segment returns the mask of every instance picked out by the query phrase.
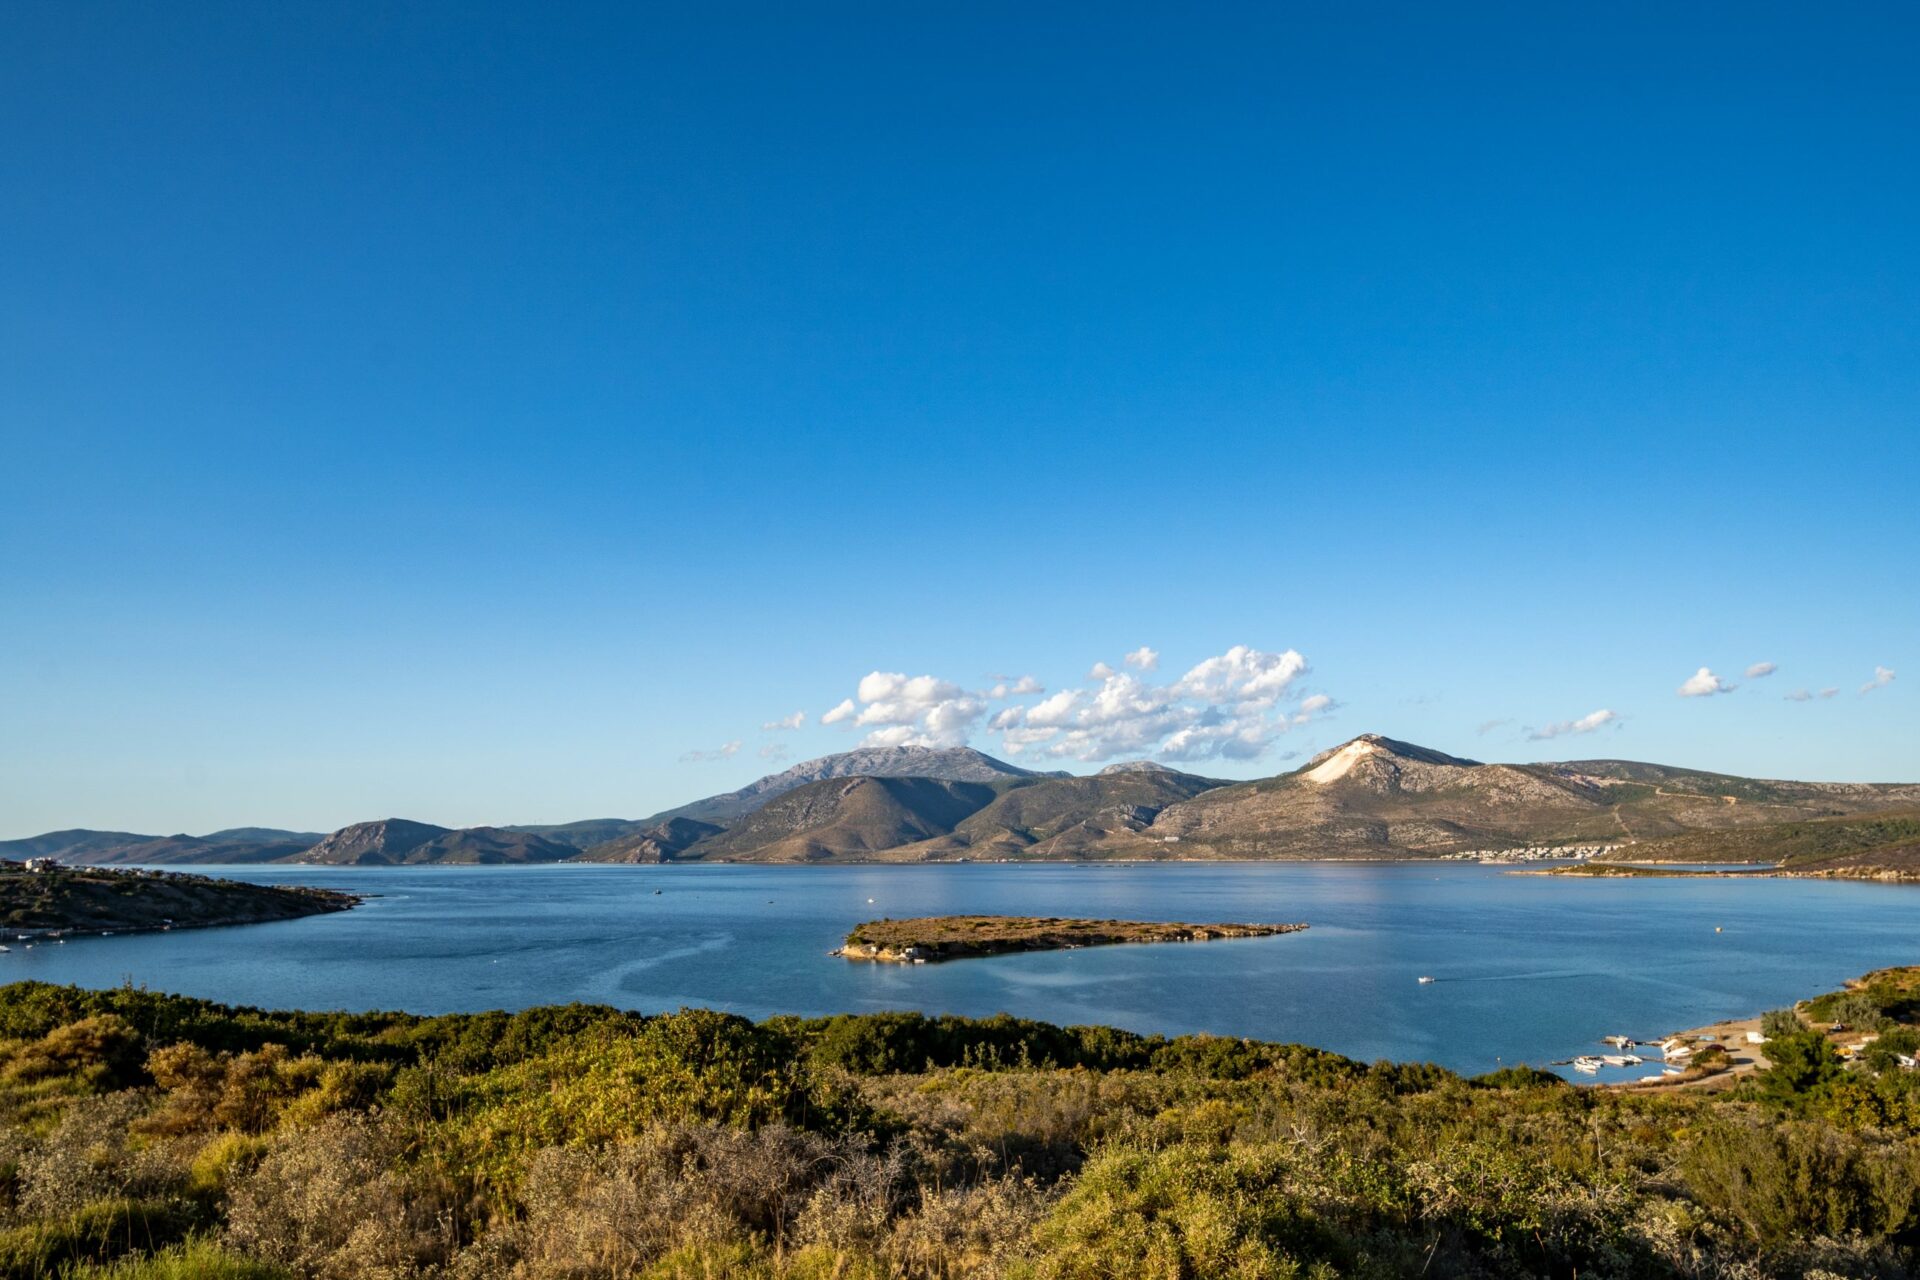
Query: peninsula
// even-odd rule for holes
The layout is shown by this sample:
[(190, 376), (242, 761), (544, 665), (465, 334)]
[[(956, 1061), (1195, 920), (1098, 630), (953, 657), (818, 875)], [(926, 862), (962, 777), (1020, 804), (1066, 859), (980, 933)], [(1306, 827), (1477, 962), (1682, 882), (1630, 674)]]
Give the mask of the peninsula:
[(260, 885), (164, 871), (64, 867), (59, 865), (0, 863), (0, 925), (13, 935), (94, 934), (270, 922), (350, 909), (362, 900), (356, 895), (311, 887)]
[(1272, 936), (1305, 930), (1308, 924), (1193, 923), (1012, 916), (974, 915), (913, 918), (862, 923), (854, 928), (834, 954), (850, 959), (897, 963), (930, 962), (1020, 952), (1141, 943), (1188, 942)]

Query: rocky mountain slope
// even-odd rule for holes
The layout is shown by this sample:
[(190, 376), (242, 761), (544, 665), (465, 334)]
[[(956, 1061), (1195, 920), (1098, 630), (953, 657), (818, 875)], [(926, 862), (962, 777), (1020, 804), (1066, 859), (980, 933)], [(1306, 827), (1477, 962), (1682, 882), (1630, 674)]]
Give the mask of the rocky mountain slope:
[(950, 834), (899, 851), (906, 856), (929, 858), (960, 856), (996, 858), (1017, 856), (1039, 858), (1084, 856), (1147, 830), (1166, 808), (1222, 786), (1222, 782), (1159, 767), (1108, 770), (1094, 776), (1045, 779), (1011, 789), (958, 824)]
[(390, 819), (347, 826), (290, 860), (305, 863), (340, 865), (393, 865), (543, 863), (563, 861), (579, 852), (572, 847), (532, 833), (487, 827), (452, 829), (401, 819)]
[(1483, 763), (1369, 733), (1321, 754), (1289, 774), (1232, 784), (1140, 760), (1111, 765), (1091, 777), (1034, 773), (969, 749), (884, 748), (830, 755), (645, 820), (598, 819), (560, 825), (455, 829), (398, 819), (356, 824), (322, 838), (250, 827), (199, 837), (74, 830), (0, 843), (0, 857), (56, 856), (71, 862), (238, 862), (271, 860), (359, 865), (592, 861), (1022, 858), (1392, 858), (1546, 844), (1648, 842), (1691, 832), (1731, 830), (1920, 807), (1920, 784), (1815, 783), (1754, 779), (1638, 762), (1599, 760), (1523, 765)]
[(1920, 785), (1775, 782), (1614, 760), (1530, 765), (1483, 764), (1369, 734), (1315, 757), (1299, 770), (1278, 777), (1219, 788), (1165, 809), (1145, 831), (1108, 842), (1103, 851), (1111, 855), (1256, 858), (1393, 857), (1550, 843), (1644, 840), (1699, 829), (1719, 829), (1920, 804)]
[(539, 835), (555, 842), (583, 850), (641, 832), (649, 827), (649, 823), (642, 820), (607, 818), (584, 820), (562, 824), (513, 824), (502, 826), (502, 830)]
[(672, 860), (701, 840), (720, 833), (725, 829), (717, 825), (677, 816), (591, 846), (576, 855), (579, 861), (622, 863), (658, 863)]
[(835, 858), (868, 858), (952, 831), (957, 824), (996, 799), (1004, 788), (1028, 785), (1025, 778), (1002, 778), (992, 782), (860, 776), (827, 779), (803, 785), (772, 799), (719, 834), (704, 839), (684, 851), (687, 858), (769, 861), (811, 861)]
[(780, 773), (768, 775), (739, 790), (713, 796), (663, 812), (646, 821), (649, 825), (671, 817), (685, 817), (726, 825), (775, 798), (807, 784), (841, 777), (915, 777), (960, 782), (991, 783), (1002, 779), (1048, 776), (1015, 766), (969, 748), (934, 748), (906, 746), (859, 749), (806, 761)]

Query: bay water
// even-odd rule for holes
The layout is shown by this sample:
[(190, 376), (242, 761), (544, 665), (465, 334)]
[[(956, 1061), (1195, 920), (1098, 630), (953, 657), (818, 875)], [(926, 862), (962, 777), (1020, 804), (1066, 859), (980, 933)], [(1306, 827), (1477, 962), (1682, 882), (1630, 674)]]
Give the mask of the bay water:
[[(30, 979), (104, 987), (128, 983), (239, 1004), (284, 1008), (453, 1012), (583, 1001), (653, 1012), (698, 1005), (758, 1017), (899, 1009), (1104, 1024), (1163, 1034), (1203, 1032), (1307, 1043), (1362, 1059), (1428, 1060), (1471, 1074), (1522, 1061), (1540, 1065), (1597, 1050), (1601, 1035), (1652, 1036), (1792, 1003), (1878, 966), (1920, 962), (1920, 887), (1770, 879), (1594, 879), (1516, 875), (1473, 864), (1229, 863), (868, 866), (243, 867), (194, 869), (261, 883), (302, 883), (373, 895), (354, 911), (273, 924), (78, 939), (0, 954), (0, 981)], [(1308, 922), (1307, 932), (1262, 939), (1081, 949), (908, 966), (845, 961), (826, 954), (863, 919), (976, 912), (1215, 922)]]

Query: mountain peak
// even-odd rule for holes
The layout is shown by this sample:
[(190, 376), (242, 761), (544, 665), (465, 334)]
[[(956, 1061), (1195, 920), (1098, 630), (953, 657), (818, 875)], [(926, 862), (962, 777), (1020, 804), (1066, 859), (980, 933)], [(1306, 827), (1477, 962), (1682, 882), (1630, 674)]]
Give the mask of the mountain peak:
[(1480, 762), (1457, 757), (1374, 733), (1365, 733), (1344, 744), (1314, 757), (1301, 771), (1299, 777), (1322, 786), (1344, 777), (1370, 758), (1383, 756), (1425, 764), (1461, 767), (1476, 767)]
[(1181, 772), (1158, 762), (1146, 759), (1141, 759), (1113, 763), (1099, 770), (1097, 776), (1142, 772), (1175, 773)]
[(648, 822), (683, 816), (725, 825), (754, 810), (774, 798), (808, 784), (838, 777), (918, 777), (954, 782), (989, 782), (1006, 778), (1044, 776), (966, 747), (887, 746), (859, 748), (802, 762), (780, 773), (768, 775), (738, 790), (711, 797), (655, 815)]

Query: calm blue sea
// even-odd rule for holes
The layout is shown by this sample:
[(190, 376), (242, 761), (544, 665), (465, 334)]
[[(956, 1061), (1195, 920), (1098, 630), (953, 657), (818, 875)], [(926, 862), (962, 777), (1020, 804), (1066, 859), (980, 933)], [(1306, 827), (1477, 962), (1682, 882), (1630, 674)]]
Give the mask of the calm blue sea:
[[(1774, 880), (1611, 880), (1517, 876), (1469, 864), (915, 866), (911, 867), (559, 866), (536, 868), (210, 868), (255, 882), (312, 884), (379, 895), (352, 912), (278, 924), (76, 940), (0, 954), (0, 981), (27, 978), (100, 987), (124, 983), (257, 1006), (439, 1013), (591, 1000), (650, 1012), (702, 1005), (749, 1015), (904, 1009), (982, 1015), (1003, 1011), (1059, 1023), (1101, 1023), (1160, 1033), (1211, 1032), (1314, 1044), (1362, 1059), (1430, 1060), (1466, 1072), (1567, 1058), (1615, 1032), (1643, 1037), (1787, 1004), (1880, 965), (1920, 962), (1920, 887)], [(1080, 950), (908, 967), (852, 963), (827, 956), (850, 926), (866, 918), (950, 913), (1051, 914), (1200, 921), (1309, 921), (1310, 931), (1270, 939)]]

